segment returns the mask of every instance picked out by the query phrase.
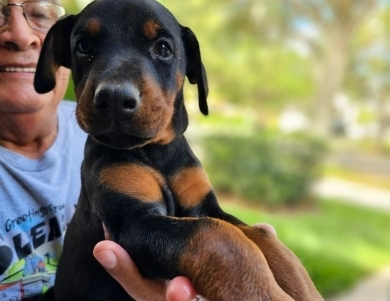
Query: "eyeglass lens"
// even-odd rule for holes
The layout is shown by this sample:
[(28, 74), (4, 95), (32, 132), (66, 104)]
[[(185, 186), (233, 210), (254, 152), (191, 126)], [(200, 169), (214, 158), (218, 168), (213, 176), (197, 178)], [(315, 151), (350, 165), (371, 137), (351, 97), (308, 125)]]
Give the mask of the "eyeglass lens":
[(59, 18), (65, 14), (65, 10), (62, 6), (52, 3), (44, 1), (28, 1), (21, 4), (15, 5), (10, 4), (6, 1), (0, 0), (0, 27), (5, 25), (7, 21), (9, 14), (10, 6), (23, 6), (24, 14), (29, 25), (33, 29), (47, 31)]

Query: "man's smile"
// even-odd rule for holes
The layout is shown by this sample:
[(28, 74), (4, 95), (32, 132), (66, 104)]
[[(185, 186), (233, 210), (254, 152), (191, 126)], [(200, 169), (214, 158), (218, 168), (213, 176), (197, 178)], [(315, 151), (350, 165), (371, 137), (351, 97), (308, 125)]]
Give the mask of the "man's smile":
[(0, 67), (0, 72), (16, 72), (31, 73), (35, 73), (36, 68), (32, 68), (14, 67), (2, 67), (1, 69)]

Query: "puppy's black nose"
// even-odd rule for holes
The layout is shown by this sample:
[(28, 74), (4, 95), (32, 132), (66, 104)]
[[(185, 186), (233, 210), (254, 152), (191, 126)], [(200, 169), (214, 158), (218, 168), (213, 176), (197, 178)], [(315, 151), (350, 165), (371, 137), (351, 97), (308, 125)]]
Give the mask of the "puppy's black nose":
[(123, 120), (128, 118), (132, 116), (136, 111), (139, 105), (140, 101), (140, 93), (138, 89), (131, 84), (127, 82), (122, 83), (108, 82), (108, 83), (100, 83), (95, 92), (94, 99), (94, 104), (97, 111), (103, 118), (110, 119), (114, 119)]

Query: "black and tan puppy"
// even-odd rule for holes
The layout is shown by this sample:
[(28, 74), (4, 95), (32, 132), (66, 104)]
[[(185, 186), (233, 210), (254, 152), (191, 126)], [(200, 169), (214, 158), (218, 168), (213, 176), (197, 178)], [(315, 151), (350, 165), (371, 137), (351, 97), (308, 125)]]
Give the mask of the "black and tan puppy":
[(58, 269), (54, 290), (55, 300), (66, 301), (132, 300), (95, 260), (91, 252), (96, 243), (104, 239), (102, 223), (106, 225), (111, 238), (125, 248), (134, 260), (144, 276), (153, 279), (170, 279), (181, 274), (188, 277), (201, 295), (211, 301), (292, 300), (309, 301), (322, 300), (298, 259), (271, 234), (263, 230), (250, 227), (220, 209), (208, 178), (183, 136), (188, 120), (183, 100), (183, 86), (185, 78), (198, 86), (200, 111), (208, 114), (206, 99), (208, 91), (206, 75), (202, 63), (197, 39), (190, 29), (181, 26), (167, 9), (153, 0), (97, 0), (88, 5), (80, 14), (69, 16), (58, 21), (49, 32), (43, 46), (36, 73), (35, 88), (40, 93), (48, 92), (56, 85), (55, 72), (59, 66), (71, 67), (78, 102), (76, 112), (79, 124), (89, 135), (85, 148), (85, 156), (82, 168), (82, 189), (76, 213), (67, 230), (63, 254)]

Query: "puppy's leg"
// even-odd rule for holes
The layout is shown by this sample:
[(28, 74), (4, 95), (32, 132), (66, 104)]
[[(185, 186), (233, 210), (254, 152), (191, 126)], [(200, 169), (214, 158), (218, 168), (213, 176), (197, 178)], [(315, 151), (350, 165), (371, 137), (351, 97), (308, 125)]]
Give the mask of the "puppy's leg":
[(128, 217), (120, 227), (122, 231), (117, 231), (115, 223), (109, 220), (104, 221), (112, 238), (125, 248), (137, 264), (142, 274), (146, 277), (154, 279), (172, 278), (181, 275), (188, 277), (193, 283), (199, 294), (212, 301), (235, 301), (239, 300), (254, 301), (293, 301), (293, 299), (284, 292), (277, 283), (264, 256), (258, 247), (250, 240), (236, 227), (231, 224), (221, 220), (210, 218), (179, 218), (148, 214), (143, 215), (139, 210), (133, 217)]
[(246, 236), (252, 240), (259, 248), (264, 255), (267, 261), (269, 266), (273, 273), (276, 280), (283, 290), (289, 294), (294, 300), (311, 301), (324, 300), (320, 295), (314, 285), (307, 272), (296, 255), (287, 248), (277, 237), (265, 230), (259, 228), (240, 225), (237, 227), (240, 228)]
[(323, 300), (314, 285), (307, 272), (300, 261), (294, 253), (290, 250), (273, 234), (261, 228), (247, 226), (247, 225), (233, 216), (225, 212), (220, 208), (215, 206), (211, 212), (210, 216), (224, 220), (236, 226), (252, 241), (258, 246), (265, 258), (277, 282), (283, 290), (295, 300), (306, 301), (312, 301)]

